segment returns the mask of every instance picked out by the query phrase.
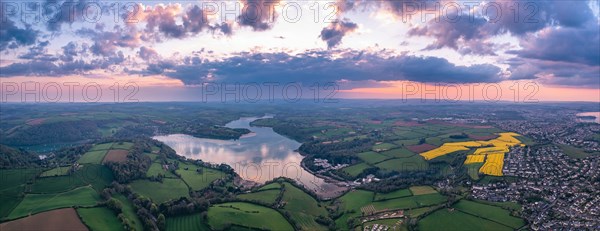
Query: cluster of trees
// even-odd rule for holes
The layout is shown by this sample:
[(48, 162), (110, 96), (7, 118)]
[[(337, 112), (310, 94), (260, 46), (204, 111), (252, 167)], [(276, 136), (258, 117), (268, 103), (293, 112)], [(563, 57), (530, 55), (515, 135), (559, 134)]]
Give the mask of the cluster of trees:
[(23, 150), (16, 149), (0, 144), (0, 169), (13, 168), (35, 167), (39, 165), (41, 161), (38, 156)]
[(136, 179), (140, 179), (145, 177), (147, 171), (152, 163), (152, 159), (143, 153), (151, 151), (151, 146), (143, 140), (135, 140), (132, 148), (129, 152), (127, 159), (124, 163), (114, 162), (110, 162), (106, 164), (113, 172), (115, 178), (118, 182), (123, 183), (129, 182)]

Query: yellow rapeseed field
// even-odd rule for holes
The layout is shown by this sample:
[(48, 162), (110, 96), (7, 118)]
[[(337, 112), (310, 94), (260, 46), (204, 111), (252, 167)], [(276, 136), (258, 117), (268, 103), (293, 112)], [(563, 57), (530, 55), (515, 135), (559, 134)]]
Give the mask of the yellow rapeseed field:
[(488, 175), (497, 176), (501, 176), (503, 175), (502, 170), (503, 168), (504, 154), (488, 154), (484, 164), (479, 170), (480, 173)]
[(430, 160), (434, 158), (448, 154), (453, 152), (465, 150), (463, 151), (471, 150), (468, 148), (463, 146), (457, 145), (449, 145), (445, 144), (437, 148), (420, 154), (422, 156), (427, 160)]
[(520, 141), (514, 137), (521, 135), (513, 132), (505, 132), (503, 133), (499, 133), (497, 138), (486, 141), (477, 141), (455, 142), (444, 143), (443, 145), (435, 149), (425, 152), (419, 154), (427, 160), (430, 160), (456, 151), (469, 150), (472, 148), (477, 148), (473, 154), (467, 155), (467, 158), (463, 164), (478, 163), (486, 162), (484, 164), (479, 170), (480, 173), (496, 176), (502, 176), (502, 171), (504, 158), (504, 154), (509, 151), (509, 148), (517, 145), (524, 146)]
[(477, 163), (481, 163), (484, 162), (485, 156), (486, 155), (467, 155), (467, 157), (464, 163), (465, 164)]

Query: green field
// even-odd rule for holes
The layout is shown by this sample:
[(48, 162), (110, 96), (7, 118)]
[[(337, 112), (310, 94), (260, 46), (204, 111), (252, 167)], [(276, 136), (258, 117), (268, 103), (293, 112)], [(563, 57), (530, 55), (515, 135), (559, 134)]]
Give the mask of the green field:
[(389, 171), (399, 171), (397, 172), (406, 171), (415, 171), (419, 170), (423, 171), (428, 169), (428, 164), (422, 156), (418, 155), (414, 155), (407, 158), (400, 158), (388, 160), (375, 165), (381, 169)]
[[(179, 167), (176, 171), (192, 190), (196, 191), (201, 190), (209, 186), (212, 182), (225, 176), (225, 173), (214, 169), (202, 167), (191, 164), (184, 163), (180, 163)], [(197, 172), (197, 169), (202, 169), (201, 173)]]
[(147, 177), (155, 177), (162, 173), (163, 177), (170, 178), (177, 178), (171, 171), (167, 171), (163, 168), (161, 164), (159, 163), (153, 162), (155, 163), (152, 163), (146, 174)]
[(430, 194), (434, 194), (438, 192), (430, 186), (413, 186), (409, 188), (413, 195), (419, 195)]
[(85, 225), (89, 227), (91, 231), (114, 230), (124, 230), (123, 226), (113, 211), (105, 207), (95, 207), (93, 208), (78, 208), (77, 212)]
[(377, 144), (372, 147), (372, 150), (375, 151), (380, 151), (387, 150), (397, 147), (393, 144), (387, 143), (380, 143), (382, 144)]
[(281, 189), (281, 184), (277, 182), (274, 182), (266, 185), (264, 185), (258, 189), (258, 191), (263, 190), (277, 189)]
[(263, 190), (255, 192), (243, 194), (238, 195), (237, 197), (242, 199), (259, 201), (268, 204), (274, 204), (277, 198), (280, 193), (280, 189), (272, 189), (270, 190)]
[(92, 147), (89, 151), (91, 151), (106, 150), (110, 149), (113, 144), (114, 143), (105, 143), (101, 144), (97, 144)]
[(254, 228), (273, 230), (293, 230), (293, 228), (285, 218), (280, 213), (275, 210), (265, 207), (253, 204), (240, 202), (233, 202), (231, 203), (227, 203), (215, 205), (210, 207), (207, 214), (209, 226), (213, 229), (221, 230), (225, 229), (231, 225), (236, 225)]
[(320, 215), (324, 216), (328, 216), (326, 209), (319, 205), (318, 201), (300, 189), (285, 181), (284, 186), (284, 192), (282, 200), (285, 205), (283, 209), (291, 213), (291, 218), (305, 230), (326, 230), (327, 228), (315, 222), (314, 218)]
[(82, 178), (76, 175), (66, 175), (68, 176), (45, 177), (41, 178), (37, 178), (34, 183), (31, 187), (31, 193), (56, 193), (68, 191), (88, 184), (82, 180)]
[(124, 196), (120, 194), (114, 196), (115, 199), (119, 200), (122, 204), (122, 212), (125, 217), (129, 220), (130, 224), (135, 230), (139, 230), (139, 231), (143, 230), (142, 222), (141, 221), (136, 214), (136, 212), (134, 206), (131, 201), (130, 201)]
[(357, 158), (358, 157), (365, 162), (371, 164), (373, 164), (381, 162), (390, 158), (390, 157), (381, 154), (376, 152), (370, 151), (369, 152), (365, 152), (357, 154)]
[(81, 187), (67, 192), (56, 194), (27, 194), (25, 197), (10, 214), (7, 218), (12, 219), (50, 210), (74, 206), (94, 206), (100, 198), (96, 191), (90, 187), (86, 186), (87, 187)]
[(453, 206), (455, 208), (463, 212), (476, 216), (485, 218), (508, 226), (516, 229), (525, 225), (523, 219), (511, 216), (509, 211), (496, 206), (488, 205), (466, 200), (461, 200)]
[(58, 167), (45, 171), (39, 175), (41, 176), (39, 177), (44, 177), (59, 176), (63, 176), (68, 174), (71, 167), (72, 166), (66, 166), (62, 167)]
[(23, 196), (21, 195), (24, 190), (25, 184), (29, 181), (31, 181), (34, 177), (40, 173), (40, 169), (16, 169), (4, 170), (0, 169), (0, 220), (5, 217), (9, 215), (12, 210), (19, 204)]
[(436, 193), (437, 194), (419, 195), (415, 196), (398, 198), (382, 201), (373, 202), (373, 205), (376, 210), (383, 210), (404, 209), (415, 208), (419, 207), (428, 206), (439, 204), (444, 202), (448, 199), (446, 197)]
[(567, 145), (562, 144), (558, 144), (558, 145), (564, 153), (571, 157), (571, 158), (580, 159), (585, 158), (589, 156), (596, 155), (600, 155), (600, 153), (598, 152), (593, 153), (587, 152), (582, 149), (575, 147)]
[(193, 214), (173, 217), (168, 217), (166, 220), (166, 231), (198, 230), (198, 231), (205, 230), (210, 230), (205, 221), (204, 221), (199, 213), (195, 213), (197, 214)]
[(441, 209), (420, 220), (417, 225), (419, 230), (425, 231), (452, 230), (470, 231), (491, 230), (495, 230), (499, 231), (504, 230), (514, 230), (509, 227), (499, 224), (495, 222), (473, 216), (456, 210), (450, 211), (447, 209)]
[(81, 164), (101, 164), (104, 157), (107, 153), (107, 150), (100, 150), (98, 151), (90, 151), (86, 153), (82, 156), (80, 158), (77, 162)]
[(376, 201), (392, 199), (397, 198), (412, 196), (412, 194), (410, 190), (408, 189), (401, 189), (388, 193), (376, 193), (374, 200)]
[(139, 180), (135, 181), (130, 184), (133, 191), (151, 199), (158, 204), (174, 199), (178, 199), (181, 197), (185, 197), (189, 196), (189, 189), (183, 181), (179, 179), (175, 179), (165, 178), (162, 183), (146, 180)]
[(340, 170), (355, 178), (360, 174), (366, 169), (370, 168), (371, 166), (365, 163), (361, 163), (346, 167)]
[(86, 164), (74, 174), (63, 176), (36, 178), (31, 187), (31, 192), (36, 193), (55, 193), (68, 191), (86, 185), (90, 185), (99, 192), (101, 191), (113, 181), (113, 176), (111, 171), (106, 166), (94, 164)]
[(355, 190), (347, 193), (341, 197), (340, 197), (335, 201), (341, 204), (341, 210), (344, 211), (344, 215), (335, 220), (336, 226), (338, 229), (345, 230), (349, 230), (349, 227), (347, 225), (347, 220), (350, 218), (354, 218), (362, 215), (360, 208), (371, 203), (375, 193), (370, 191), (360, 190)]
[(475, 180), (479, 180), (480, 179), (479, 174), (479, 170), (483, 165), (485, 163), (473, 163), (471, 164), (467, 164), (463, 166), (467, 168), (467, 173), (471, 179)]
[(133, 147), (133, 143), (129, 142), (116, 142), (112, 145), (111, 149), (121, 149), (128, 150), (132, 148)]
[(407, 149), (403, 148), (395, 148), (397, 149), (393, 149), (386, 151), (382, 152), (382, 154), (390, 157), (405, 158), (407, 158), (416, 155), (416, 154), (412, 152)]

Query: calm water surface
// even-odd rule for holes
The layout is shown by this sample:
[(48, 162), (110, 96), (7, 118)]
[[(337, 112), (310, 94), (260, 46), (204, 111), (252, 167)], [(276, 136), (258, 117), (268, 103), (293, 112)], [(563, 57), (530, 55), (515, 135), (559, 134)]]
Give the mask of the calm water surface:
[(595, 118), (596, 119), (591, 119), (577, 118), (577, 121), (580, 122), (594, 122), (600, 124), (600, 112), (586, 112), (582, 113), (575, 114), (578, 116), (594, 116)]
[(156, 136), (153, 138), (166, 144), (172, 148), (180, 155), (193, 159), (198, 159), (212, 163), (225, 163), (233, 167), (236, 172), (244, 179), (262, 183), (277, 177), (282, 176), (295, 179), (312, 190), (317, 191), (323, 187), (327, 183), (306, 171), (300, 165), (301, 161), (303, 157), (296, 151), (301, 144), (293, 140), (276, 133), (271, 128), (263, 127), (251, 127), (249, 123), (260, 117), (248, 117), (230, 122), (226, 126), (232, 128), (247, 128), (253, 132), (246, 135), (237, 140), (223, 140), (199, 138), (182, 134), (175, 134), (163, 136)]

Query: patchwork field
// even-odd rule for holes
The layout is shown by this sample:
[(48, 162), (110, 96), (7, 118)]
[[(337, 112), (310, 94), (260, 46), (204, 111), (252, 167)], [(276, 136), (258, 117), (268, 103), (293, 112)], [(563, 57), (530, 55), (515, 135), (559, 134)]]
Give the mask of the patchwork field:
[(124, 229), (116, 215), (113, 211), (105, 207), (94, 207), (92, 208), (79, 208), (76, 210), (84, 224), (85, 224), (89, 227), (91, 231), (96, 231), (109, 230), (113, 231), (124, 230)]
[(146, 180), (138, 180), (130, 183), (133, 191), (150, 198), (157, 204), (165, 202), (174, 199), (178, 199), (181, 197), (185, 197), (189, 196), (189, 190), (186, 184), (182, 180), (178, 179), (173, 179), (165, 178), (162, 183)]
[(208, 224), (212, 229), (223, 230), (231, 225), (235, 225), (252, 228), (272, 230), (293, 230), (293, 228), (285, 218), (280, 213), (275, 210), (265, 207), (253, 204), (240, 202), (234, 202), (230, 203), (225, 203), (212, 206), (208, 209), (207, 216)]
[(237, 197), (242, 199), (259, 201), (264, 203), (271, 204), (275, 203), (275, 202), (277, 198), (280, 193), (280, 189), (271, 189), (269, 190), (264, 190), (256, 192), (249, 193), (238, 195)]
[(346, 167), (340, 170), (355, 178), (356, 177), (366, 169), (370, 168), (371, 166), (365, 163), (361, 163)]
[(462, 212), (494, 221), (513, 228), (516, 229), (521, 227), (525, 225), (523, 219), (511, 216), (509, 211), (502, 208), (490, 205), (483, 204), (471, 201), (465, 200), (461, 200), (453, 206), (453, 207)]
[(413, 195), (409, 189), (401, 189), (388, 193), (376, 193), (375, 198), (374, 196), (374, 201), (378, 201), (391, 199), (405, 197), (411, 196)]
[(68, 174), (70, 169), (71, 169), (71, 166), (64, 166), (62, 167), (58, 167), (45, 171), (39, 175), (41, 176), (39, 177), (44, 177), (59, 176), (63, 176)]
[(97, 151), (90, 151), (81, 156), (79, 160), (77, 162), (80, 164), (101, 164), (107, 152), (107, 150), (99, 150)]
[(417, 225), (419, 230), (427, 231), (452, 230), (476, 231), (485, 230), (493, 230), (498, 231), (507, 230), (513, 230), (513, 229), (495, 222), (467, 214), (457, 210), (440, 209), (418, 221)]
[(81, 187), (67, 192), (56, 194), (27, 194), (23, 200), (18, 205), (10, 214), (7, 218), (12, 219), (17, 218), (45, 211), (53, 210), (54, 209), (75, 206), (94, 206), (100, 198), (96, 191), (87, 185), (86, 187)]
[(97, 144), (93, 146), (90, 150), (91, 151), (106, 150), (110, 149), (113, 144), (114, 143), (104, 143), (102, 144)]
[(59, 209), (40, 213), (35, 215), (20, 219), (0, 224), (0, 230), (5, 231), (22, 231), (26, 230), (45, 231), (67, 230), (72, 231), (85, 231), (89, 229), (81, 222), (74, 208), (66, 208), (64, 209)]
[(325, 208), (319, 205), (318, 201), (300, 189), (287, 182), (283, 183), (284, 187), (284, 192), (283, 196), (282, 201), (285, 205), (283, 208), (291, 214), (291, 218), (305, 230), (326, 230), (328, 228), (315, 222), (314, 218), (320, 216), (327, 216), (327, 212)]
[(210, 230), (210, 229), (202, 218), (200, 214), (196, 213), (197, 214), (192, 214), (188, 215), (172, 217), (168, 217), (166, 221), (166, 230), (169, 231), (193, 230)]
[(347, 227), (347, 220), (369, 214), (375, 212), (391, 211), (401, 209), (406, 211), (413, 210), (420, 208), (429, 208), (429, 206), (438, 205), (446, 202), (447, 198), (428, 186), (417, 186), (410, 189), (401, 189), (385, 194), (376, 194), (370, 191), (358, 190), (352, 191), (337, 199), (334, 204), (341, 204), (341, 211), (345, 211), (342, 216), (335, 220), (337, 227), (345, 231), (354, 227)]
[(184, 163), (180, 163), (179, 167), (176, 171), (190, 188), (195, 191), (201, 190), (207, 187), (216, 180), (224, 177), (225, 173), (217, 170), (198, 166), (192, 164)]
[(26, 183), (30, 181), (37, 175), (41, 172), (39, 169), (14, 169), (6, 170), (0, 169), (0, 201), (3, 203), (0, 203), (0, 219), (5, 217), (9, 215), (10, 213), (21, 201), (23, 199), (22, 194), (25, 188)]

